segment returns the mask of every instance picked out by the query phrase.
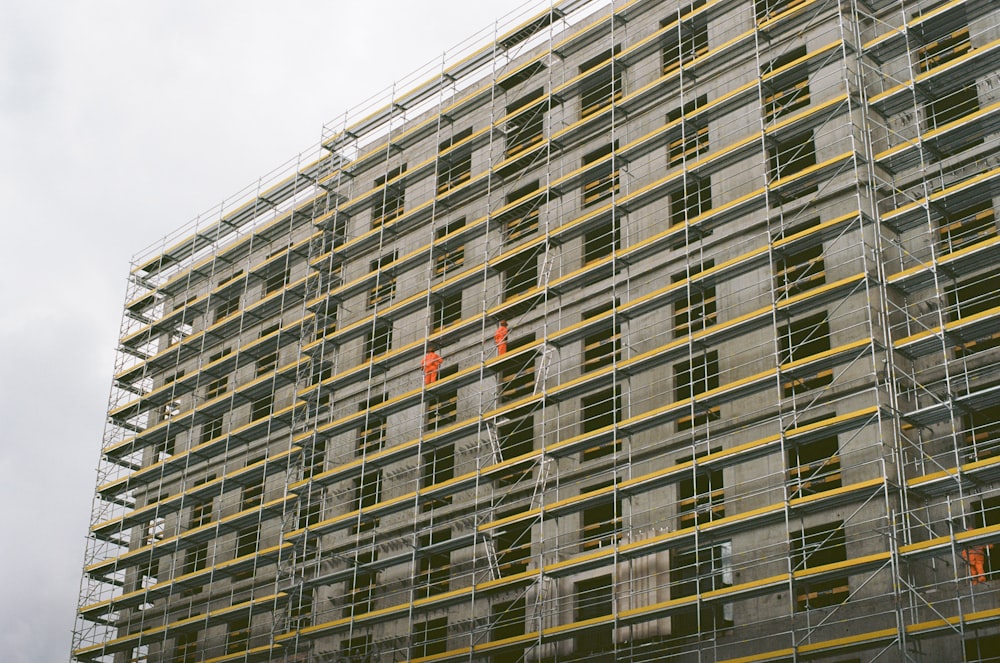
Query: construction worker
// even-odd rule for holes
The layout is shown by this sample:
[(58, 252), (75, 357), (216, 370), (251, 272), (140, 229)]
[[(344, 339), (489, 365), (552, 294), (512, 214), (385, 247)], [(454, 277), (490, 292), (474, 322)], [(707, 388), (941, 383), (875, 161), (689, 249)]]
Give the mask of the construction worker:
[(424, 376), (424, 385), (429, 385), (437, 381), (438, 377), (438, 372), (443, 362), (442, 358), (436, 351), (435, 346), (430, 346), (427, 352), (421, 361), (421, 366)]
[(507, 349), (507, 340), (509, 331), (506, 320), (500, 320), (499, 326), (494, 335), (494, 339), (498, 355), (502, 355), (506, 353)]
[[(962, 550), (961, 555), (963, 559), (967, 564), (974, 583), (983, 583), (987, 582), (985, 565), (987, 552), (992, 547), (992, 543), (987, 545), (972, 545)], [(972, 528), (966, 528), (971, 530)]]

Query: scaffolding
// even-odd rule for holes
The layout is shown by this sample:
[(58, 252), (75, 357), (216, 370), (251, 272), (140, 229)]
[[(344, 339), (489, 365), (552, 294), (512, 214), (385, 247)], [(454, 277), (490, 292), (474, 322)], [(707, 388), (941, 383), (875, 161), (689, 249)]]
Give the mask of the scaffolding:
[[(1000, 648), (1000, 561), (990, 556), (1000, 537), (1000, 255), (995, 200), (1000, 194), (1000, 13), (989, 0), (697, 0), (532, 2), (326, 128), (321, 144), (137, 257), (130, 274), (72, 643), (73, 661), (289, 661), (800, 661), (988, 661)], [(419, 366), (430, 350), (444, 359), (431, 375)], [(493, 338), (500, 320), (510, 323), (503, 348)]]

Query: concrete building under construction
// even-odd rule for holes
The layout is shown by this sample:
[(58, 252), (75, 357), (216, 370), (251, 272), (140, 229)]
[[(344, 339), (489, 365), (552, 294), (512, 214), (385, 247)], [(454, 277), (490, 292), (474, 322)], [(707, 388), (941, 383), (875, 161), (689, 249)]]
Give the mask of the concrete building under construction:
[[(130, 274), (72, 644), (73, 661), (176, 663), (245, 661), (724, 662), (998, 661), (1000, 640), (1000, 518), (1000, 256), (996, 204), (1000, 191), (1000, 5), (990, 0), (568, 0), (532, 4), (327, 129), (318, 147), (136, 258)], [(510, 325), (503, 349), (493, 339), (501, 319)], [(443, 362), (425, 373), (421, 359), (434, 350)]]

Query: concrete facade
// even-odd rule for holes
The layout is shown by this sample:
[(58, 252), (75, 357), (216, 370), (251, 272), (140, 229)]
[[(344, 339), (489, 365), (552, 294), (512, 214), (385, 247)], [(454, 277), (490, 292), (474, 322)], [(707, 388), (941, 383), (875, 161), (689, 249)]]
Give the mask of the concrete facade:
[[(456, 55), (441, 71), (331, 130), (317, 157), (199, 227), (187, 228), (133, 264), (86, 555), (73, 661), (341, 661), (987, 661), (1000, 650), (1000, 556), (994, 564), (989, 546), (1000, 539), (1000, 310), (996, 200), (1000, 192), (1000, 10), (986, 0), (732, 0), (596, 2), (560, 2), (503, 24), (496, 41)], [(419, 362), (433, 348), (444, 358), (435, 380), (426, 381)], [(492, 337), (501, 318), (510, 322), (508, 351), (499, 356)]]

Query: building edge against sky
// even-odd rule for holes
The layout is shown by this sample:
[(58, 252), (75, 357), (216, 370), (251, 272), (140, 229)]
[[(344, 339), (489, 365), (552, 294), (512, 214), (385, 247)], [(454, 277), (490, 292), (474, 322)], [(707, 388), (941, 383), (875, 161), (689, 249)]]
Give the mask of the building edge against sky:
[[(988, 661), (1000, 650), (1000, 564), (990, 554), (1000, 535), (1000, 248), (995, 209), (1000, 183), (1000, 10), (989, 0), (695, 0), (691, 2), (573, 0), (532, 5), (328, 128), (315, 156), (296, 160), (133, 261), (87, 543), (71, 659), (78, 661), (657, 661)], [(510, 329), (502, 348), (493, 338), (502, 319)], [(444, 360), (430, 372), (420, 368), (430, 352)]]

